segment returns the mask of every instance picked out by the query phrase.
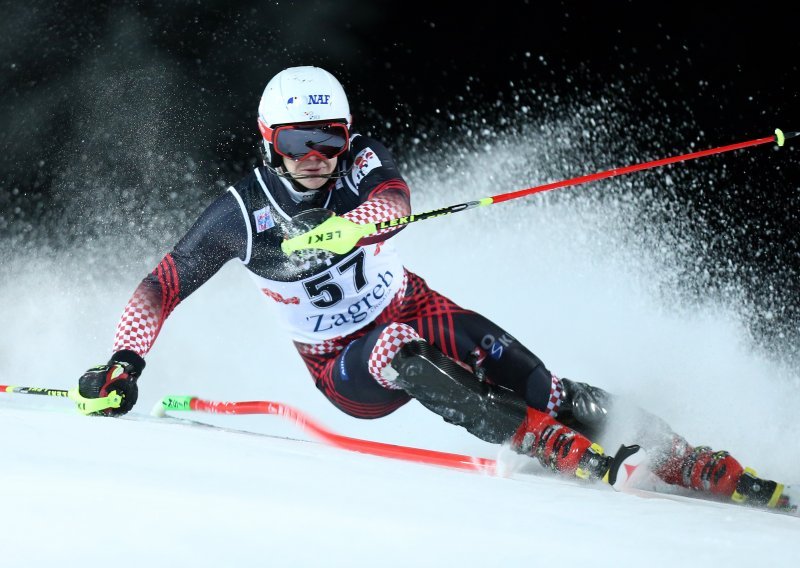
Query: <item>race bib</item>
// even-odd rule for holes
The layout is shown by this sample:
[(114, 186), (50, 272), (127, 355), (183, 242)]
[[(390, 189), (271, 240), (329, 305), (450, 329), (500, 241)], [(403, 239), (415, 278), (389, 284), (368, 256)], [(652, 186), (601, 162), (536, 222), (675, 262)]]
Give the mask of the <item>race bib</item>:
[(400, 289), (404, 270), (399, 258), (390, 243), (383, 242), (381, 246), (371, 245), (360, 247), (324, 272), (299, 281), (283, 282), (267, 279), (250, 272), (260, 289), (275, 308), (282, 323), (294, 340), (305, 343), (318, 343), (328, 339), (348, 335), (374, 321)]

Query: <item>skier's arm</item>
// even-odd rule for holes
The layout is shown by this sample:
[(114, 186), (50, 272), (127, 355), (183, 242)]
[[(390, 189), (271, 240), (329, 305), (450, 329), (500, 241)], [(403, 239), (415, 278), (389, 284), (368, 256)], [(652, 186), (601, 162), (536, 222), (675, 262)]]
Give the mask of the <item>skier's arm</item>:
[(101, 413), (113, 416), (125, 414), (134, 406), (138, 397), (137, 381), (145, 365), (144, 357), (150, 349), (166, 319), (175, 307), (218, 271), (227, 261), (237, 257), (245, 259), (247, 251), (248, 231), (238, 199), (231, 193), (227, 193), (212, 203), (175, 247), (140, 284), (129, 301), (117, 326), (112, 356), (106, 364), (93, 367), (79, 378), (78, 393), (85, 398), (103, 398), (114, 392), (122, 398), (118, 408), (107, 408)]
[[(360, 224), (373, 223), (411, 215), (410, 191), (396, 166), (392, 155), (384, 145), (373, 139), (357, 135), (353, 140), (353, 148), (356, 154), (353, 168), (354, 172), (352, 178), (356, 184), (361, 203), (358, 207), (342, 215), (346, 219)], [(360, 246), (385, 240), (399, 232), (405, 225), (385, 229), (361, 239), (356, 245)]]
[(228, 261), (236, 257), (244, 259), (246, 255), (247, 239), (247, 229), (239, 204), (232, 193), (226, 192), (209, 206), (172, 251), (165, 256), (154, 270), (142, 280), (127, 304), (117, 325), (112, 352), (131, 351), (143, 358), (151, 348), (164, 322), (181, 301), (185, 299), (211, 277)]
[[(373, 223), (406, 216), (411, 213), (409, 190), (403, 179), (393, 179), (385, 182), (375, 188), (363, 203), (351, 211), (342, 215), (342, 217), (359, 224)], [(377, 232), (358, 241), (357, 246), (367, 245), (386, 240), (405, 227), (400, 227), (384, 229)]]

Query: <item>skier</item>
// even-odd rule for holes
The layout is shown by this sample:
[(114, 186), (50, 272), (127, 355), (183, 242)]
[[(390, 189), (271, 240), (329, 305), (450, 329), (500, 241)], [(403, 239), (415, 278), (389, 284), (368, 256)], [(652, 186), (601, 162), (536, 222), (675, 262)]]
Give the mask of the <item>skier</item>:
[(661, 420), (599, 388), (551, 374), (541, 360), (505, 330), (478, 313), (462, 307), (428, 286), (424, 279), (405, 268), (390, 241), (403, 227), (389, 227), (361, 240), (343, 255), (312, 248), (285, 255), (280, 243), (338, 217), (357, 223), (372, 223), (410, 215), (410, 192), (387, 148), (376, 140), (351, 131), (351, 115), (345, 91), (335, 77), (321, 68), (307, 66), (284, 69), (268, 82), (258, 106), (258, 126), (263, 137), (264, 163), (214, 200), (169, 254), (141, 282), (128, 303), (118, 324), (109, 363), (91, 368), (79, 380), (79, 393), (88, 398), (103, 397), (114, 391), (123, 396), (121, 407), (103, 412), (114, 416), (128, 412), (137, 400), (137, 381), (145, 366), (144, 359), (170, 313), (232, 258), (241, 261), (287, 328), (318, 389), (340, 410), (357, 418), (372, 419), (388, 415), (413, 398), (432, 411), (488, 442), (510, 445), (516, 451), (535, 458), (546, 467), (563, 474), (591, 480), (606, 477), (615, 459), (594, 442), (609, 424), (638, 424), (633, 441), (647, 449), (653, 471), (667, 482), (716, 496), (761, 506), (787, 507), (782, 485), (758, 478), (727, 453), (690, 445)]

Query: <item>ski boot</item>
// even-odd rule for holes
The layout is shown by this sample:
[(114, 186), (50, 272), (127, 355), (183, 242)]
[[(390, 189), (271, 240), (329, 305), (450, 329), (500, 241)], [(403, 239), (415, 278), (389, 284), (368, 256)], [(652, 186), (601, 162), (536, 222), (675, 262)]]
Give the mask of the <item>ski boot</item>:
[(626, 485), (638, 467), (646, 461), (646, 455), (638, 445), (627, 446), (622, 445), (615, 455), (607, 455), (599, 444), (591, 442), (588, 438), (554, 419), (547, 414), (528, 407), (527, 417), (511, 440), (511, 447), (519, 453), (536, 458), (544, 467), (558, 473), (589, 481), (602, 480), (616, 489), (620, 489)]
[(758, 478), (754, 470), (744, 467), (726, 451), (714, 451), (707, 446), (692, 447), (682, 437), (675, 435), (669, 452), (657, 458), (658, 464), (652, 469), (660, 478), (668, 483), (691, 489), (705, 494), (714, 499), (724, 501), (730, 500), (738, 504), (765, 509), (770, 509), (796, 515), (800, 498), (796, 489), (773, 481)]
[(726, 451), (715, 451), (707, 446), (692, 447), (682, 436), (674, 435), (668, 443), (669, 447), (654, 454), (653, 472), (667, 483), (698, 491), (723, 500), (731, 497), (744, 470), (740, 463)]

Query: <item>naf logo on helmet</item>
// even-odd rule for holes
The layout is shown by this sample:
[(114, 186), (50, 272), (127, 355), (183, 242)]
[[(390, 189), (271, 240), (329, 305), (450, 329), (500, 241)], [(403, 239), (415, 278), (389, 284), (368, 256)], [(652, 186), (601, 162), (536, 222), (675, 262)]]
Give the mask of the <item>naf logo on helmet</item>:
[(330, 94), (311, 94), (304, 97), (300, 97), (294, 96), (290, 97), (287, 101), (287, 105), (298, 103), (304, 99), (304, 102), (309, 105), (330, 104)]

